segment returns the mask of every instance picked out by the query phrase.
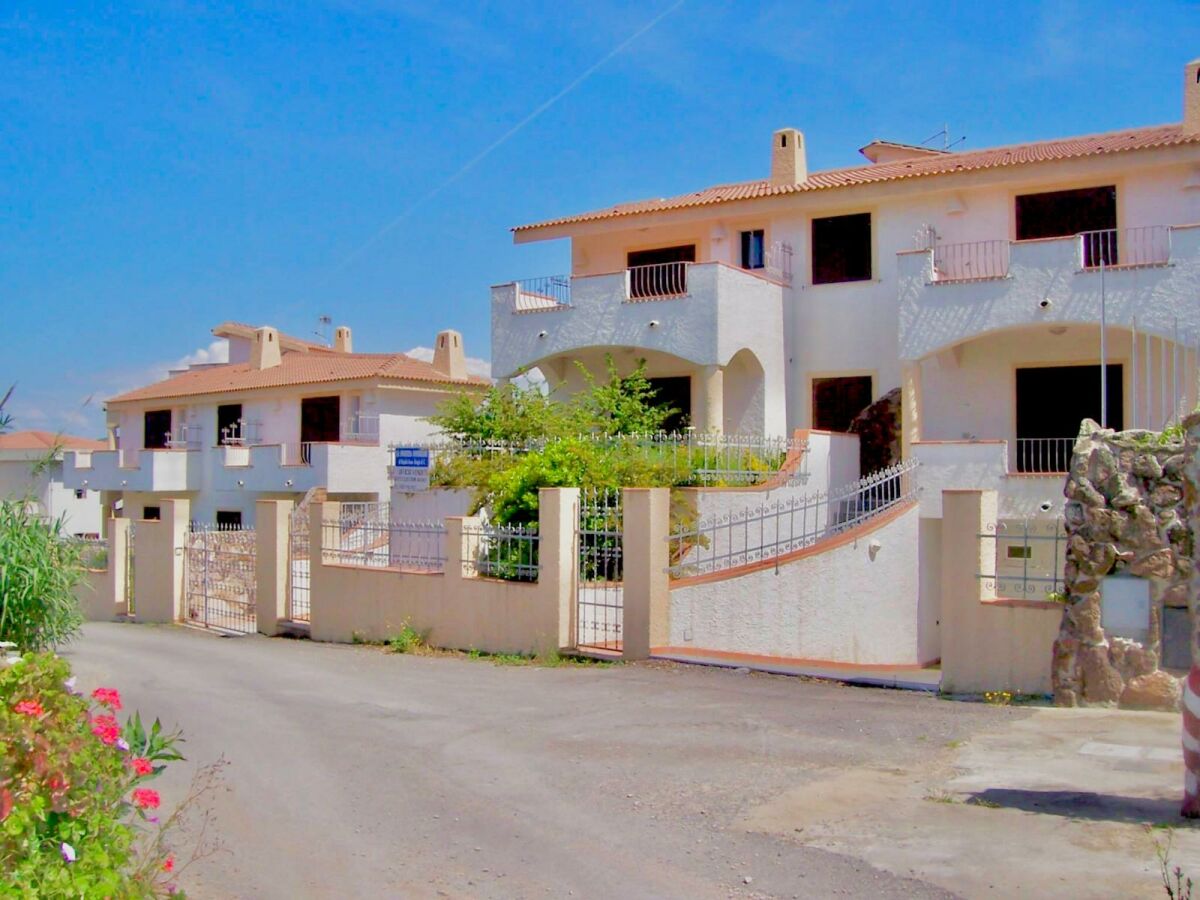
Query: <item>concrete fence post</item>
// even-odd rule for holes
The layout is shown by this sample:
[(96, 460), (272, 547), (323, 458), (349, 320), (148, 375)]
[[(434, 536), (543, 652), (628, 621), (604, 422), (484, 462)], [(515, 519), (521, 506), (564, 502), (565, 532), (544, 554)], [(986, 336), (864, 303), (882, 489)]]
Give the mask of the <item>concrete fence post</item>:
[(186, 534), (189, 528), (190, 502), (186, 499), (163, 499), (160, 504), (161, 519), (138, 521), (135, 533), (135, 595), (137, 599), (136, 616), (140, 622), (171, 623), (184, 619), (184, 593)]
[(628, 488), (623, 490), (623, 595), (622, 658), (635, 660), (648, 658), (653, 647), (666, 645), (669, 641), (669, 550), (668, 544), (670, 495), (668, 488)]
[(550, 594), (557, 609), (558, 628), (555, 637), (558, 649), (573, 647), (575, 643), (576, 589), (577, 565), (575, 545), (575, 535), (579, 512), (580, 488), (541, 488), (539, 492), (539, 513), (540, 559), (539, 586)]
[(468, 517), (458, 516), (449, 516), (444, 519), (446, 530), (446, 559), (444, 577), (456, 582), (468, 577), (468, 563), (474, 560), (478, 544), (478, 536), (473, 536), (469, 542), (464, 534), (464, 524)]
[(111, 598), (113, 615), (119, 616), (128, 615), (128, 598), (126, 588), (127, 578), (128, 546), (130, 530), (130, 522), (126, 519), (111, 517), (106, 522), (106, 532), (108, 547), (108, 566), (105, 581), (107, 596)]
[(255, 533), (256, 547), (256, 607), (257, 629), (262, 634), (275, 637), (280, 631), (280, 622), (289, 618), (289, 605), (288, 582), (290, 555), (290, 524), (293, 502), (289, 500), (257, 500)]
[(336, 603), (337, 599), (326, 586), (325, 568), (326, 534), (323, 526), (325, 522), (337, 523), (340, 518), (341, 504), (333, 501), (313, 502), (309, 508), (309, 541), (310, 636), (315, 640), (329, 639), (324, 633), (324, 614), (326, 604)]
[(980, 673), (987, 668), (987, 662), (996, 652), (983, 645), (986, 641), (986, 629), (981, 621), (984, 579), (995, 574), (995, 545), (981, 538), (989, 526), (995, 527), (998, 509), (997, 493), (992, 491), (948, 490), (942, 492), (943, 519), (942, 528), (943, 541), (941, 570), (942, 690), (946, 692), (961, 692), (977, 690), (980, 684)]

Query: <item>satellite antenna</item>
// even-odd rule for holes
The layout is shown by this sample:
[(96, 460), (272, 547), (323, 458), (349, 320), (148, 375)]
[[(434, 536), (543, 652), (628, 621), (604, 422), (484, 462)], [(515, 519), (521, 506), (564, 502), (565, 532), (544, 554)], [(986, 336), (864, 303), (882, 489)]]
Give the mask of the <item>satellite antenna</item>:
[(967, 136), (963, 135), (951, 141), (951, 132), (948, 124), (944, 124), (942, 128), (928, 137), (919, 144), (923, 146), (940, 137), (942, 145), (940, 149), (944, 151), (948, 151), (959, 144), (965, 142)]
[(331, 346), (330, 335), (330, 331), (332, 324), (332, 319), (330, 315), (323, 314), (318, 316), (318, 328), (313, 334), (318, 337), (323, 345), (327, 346)]

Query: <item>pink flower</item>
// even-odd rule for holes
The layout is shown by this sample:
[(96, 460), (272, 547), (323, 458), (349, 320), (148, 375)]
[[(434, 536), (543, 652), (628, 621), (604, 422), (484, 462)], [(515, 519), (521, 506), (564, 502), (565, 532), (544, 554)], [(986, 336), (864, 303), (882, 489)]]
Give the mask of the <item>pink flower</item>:
[(99, 715), (92, 718), (92, 733), (107, 745), (114, 745), (120, 738), (120, 729), (114, 717), (109, 715)]
[(68, 863), (72, 863), (76, 861), (77, 857), (77, 853), (72, 845), (63, 841), (60, 845), (60, 853), (64, 861)]
[(170, 873), (174, 871), (175, 865), (175, 861), (173, 855), (169, 855), (164, 861), (162, 865), (162, 870), (166, 873)]
[(91, 696), (95, 700), (101, 705), (109, 708), (114, 711), (118, 711), (122, 709), (121, 699), (119, 693), (116, 689), (100, 687), (94, 690)]
[(18, 702), (13, 709), (19, 714), (35, 717), (40, 717), (46, 712), (38, 700), (34, 699)]
[(146, 776), (152, 774), (153, 770), (152, 763), (148, 759), (141, 757), (131, 759), (130, 763), (135, 773), (139, 776)]
[(152, 789), (146, 788), (137, 788), (132, 793), (132, 802), (141, 809), (155, 809), (159, 807), (160, 803), (160, 798), (158, 792)]

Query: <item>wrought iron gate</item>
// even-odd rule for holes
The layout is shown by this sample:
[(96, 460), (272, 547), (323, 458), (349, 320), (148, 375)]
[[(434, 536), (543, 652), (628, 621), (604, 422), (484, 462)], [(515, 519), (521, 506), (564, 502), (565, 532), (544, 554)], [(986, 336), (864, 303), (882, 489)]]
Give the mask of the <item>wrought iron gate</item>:
[(131, 522), (127, 531), (127, 538), (125, 544), (125, 561), (123, 590), (126, 603), (126, 614), (132, 616), (136, 614), (135, 593), (134, 589), (135, 581), (135, 548), (136, 524)]
[(578, 566), (577, 589), (576, 642), (577, 647), (620, 651), (622, 644), (623, 604), (623, 518), (620, 489), (595, 489), (582, 492), (576, 536)]
[(295, 507), (290, 517), (289, 531), (288, 608), (288, 617), (291, 621), (310, 622), (310, 514), (307, 504)]
[(256, 587), (256, 546), (254, 530), (219, 530), (203, 528), (190, 531), (186, 534), (185, 581), (185, 616), (188, 623), (235, 633), (254, 633), (257, 629), (255, 601)]

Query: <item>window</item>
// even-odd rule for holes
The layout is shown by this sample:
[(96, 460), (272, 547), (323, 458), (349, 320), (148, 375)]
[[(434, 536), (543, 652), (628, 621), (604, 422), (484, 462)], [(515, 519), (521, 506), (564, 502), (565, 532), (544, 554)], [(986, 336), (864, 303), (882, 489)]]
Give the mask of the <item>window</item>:
[[(1022, 473), (1064, 473), (1069, 469), (1074, 442), (1084, 418), (1101, 421), (1101, 375), (1099, 365), (1021, 368), (1016, 370), (1016, 471)], [(1107, 426), (1120, 431), (1123, 427), (1123, 365), (1110, 363), (1106, 368)]]
[(242, 528), (242, 512), (239, 510), (217, 510), (215, 519), (218, 529), (234, 530)]
[(150, 521), (157, 521), (161, 519), (161, 511), (159, 506), (144, 506), (142, 519)]
[(743, 269), (761, 269), (765, 267), (764, 237), (764, 230), (741, 231), (741, 265)]
[(87, 489), (75, 489), (74, 494), (76, 499), (81, 500), (86, 499), (87, 493)]
[(871, 249), (871, 215), (867, 213), (816, 219), (812, 221), (812, 284), (826, 284), (870, 280), (872, 276)]
[(340, 397), (336, 396), (303, 398), (301, 402), (301, 444), (325, 442), (338, 442), (340, 438)]
[(1118, 250), (1115, 231), (1117, 223), (1116, 187), (1110, 186), (1050, 192), (1017, 196), (1015, 202), (1016, 234), (1017, 240), (1066, 237), (1086, 232), (1114, 232), (1113, 234), (1095, 235), (1085, 242), (1083, 263), (1085, 267), (1097, 266), (1102, 261), (1107, 265), (1118, 264)]
[(691, 408), (691, 378), (687, 376), (675, 377), (649, 378), (648, 380), (655, 393), (655, 406), (666, 407), (676, 410), (663, 423), (663, 430), (667, 432), (679, 432), (685, 429), (690, 420)]
[(848, 431), (852, 420), (872, 402), (872, 378), (868, 376), (813, 378), (813, 429), (843, 433)]
[(219, 444), (242, 443), (244, 438), (242, 422), (242, 404), (226, 404), (217, 406), (217, 432)]
[(144, 435), (143, 448), (148, 449), (163, 449), (167, 447), (170, 439), (172, 424), (172, 414), (170, 410), (156, 410), (144, 412)]

